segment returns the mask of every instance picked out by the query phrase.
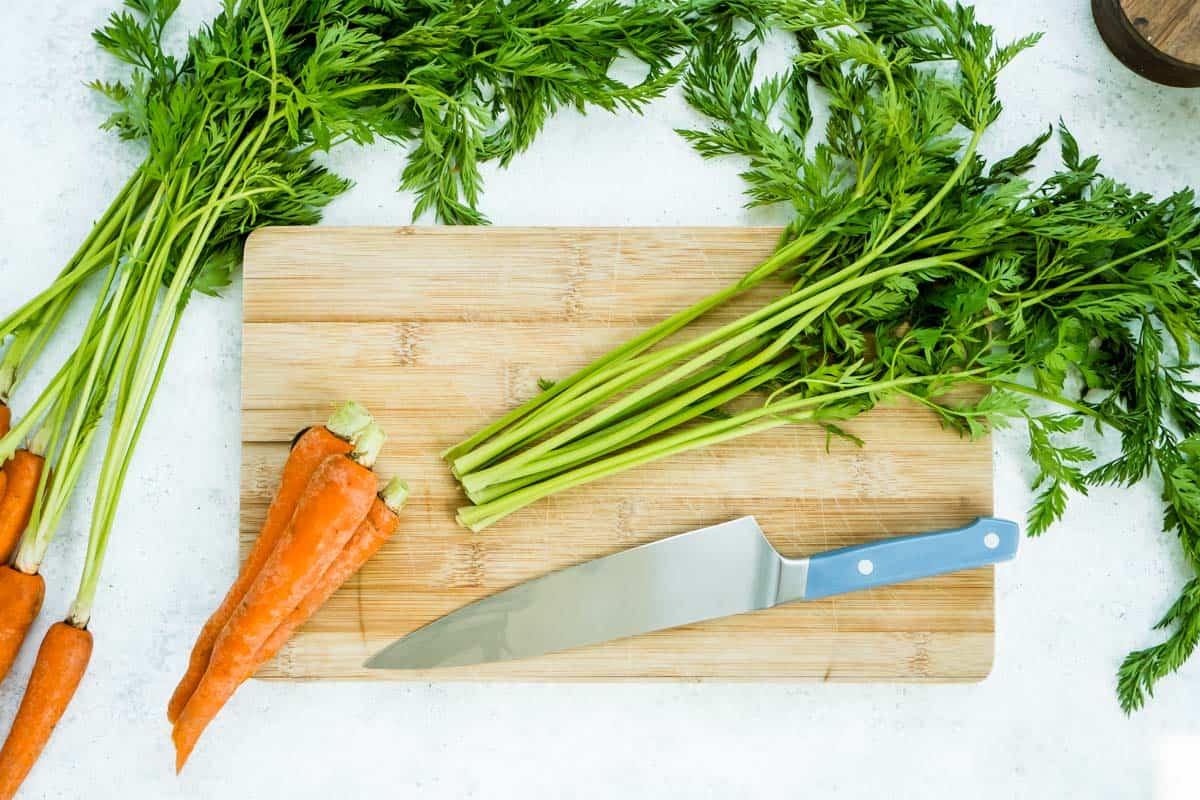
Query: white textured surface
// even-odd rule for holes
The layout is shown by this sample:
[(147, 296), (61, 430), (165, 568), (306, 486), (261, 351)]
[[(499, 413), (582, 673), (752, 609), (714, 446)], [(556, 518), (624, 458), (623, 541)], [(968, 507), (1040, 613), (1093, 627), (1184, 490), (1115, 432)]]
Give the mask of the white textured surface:
[[(193, 303), (126, 489), (95, 615), (96, 653), (86, 681), (23, 793), (27, 798), (100, 798), (625, 797), (1161, 798), (1195, 797), (1200, 659), (1161, 685), (1158, 699), (1130, 721), (1122, 717), (1113, 698), (1113, 674), (1126, 649), (1153, 641), (1148, 631), (1185, 577), (1173, 543), (1159, 531), (1154, 488), (1100, 492), (1074, 505), (1064, 523), (999, 572), (996, 667), (987, 682), (969, 686), (604, 685), (562, 686), (248, 683), (213, 726), (183, 776), (175, 778), (164, 707), (195, 633), (234, 575), (237, 512), (239, 300), (236, 290), (225, 300)], [(0, 14), (0, 276), (2, 313), (46, 284), (135, 165), (138, 150), (96, 129), (103, 110), (81, 83), (112, 68), (87, 37), (117, 0), (47, 0), (29, 5), (8, 0)], [(703, 164), (671, 131), (691, 118), (677, 94), (650, 108), (645, 118), (565, 115), (552, 123), (536, 147), (505, 173), (490, 172), (484, 208), (498, 224), (740, 224), (774, 219), (742, 210), (736, 163)], [(1045, 41), (1004, 75), (1007, 112), (988, 145), (1007, 150), (1062, 115), (1087, 151), (1101, 151), (1110, 171), (1151, 192), (1200, 182), (1200, 162), (1195, 158), (1200, 92), (1152, 87), (1121, 68), (1100, 44), (1084, 0), (986, 1), (979, 12), (1007, 38), (1032, 30), (1049, 31)], [(406, 223), (412, 198), (394, 191), (402, 154), (382, 149), (338, 152), (332, 161), (360, 184), (329, 211), (327, 222), (343, 224)], [(88, 504), (81, 501), (65, 521), (44, 569), (50, 589), (38, 630), (66, 610), (81, 559)], [(1020, 436), (996, 441), (997, 513), (1021, 518), (1029, 497)], [(31, 664), (29, 647), (0, 691), (0, 717), (6, 727)], [(183, 9), (190, 25), (212, 11), (215, 0), (191, 1)]]

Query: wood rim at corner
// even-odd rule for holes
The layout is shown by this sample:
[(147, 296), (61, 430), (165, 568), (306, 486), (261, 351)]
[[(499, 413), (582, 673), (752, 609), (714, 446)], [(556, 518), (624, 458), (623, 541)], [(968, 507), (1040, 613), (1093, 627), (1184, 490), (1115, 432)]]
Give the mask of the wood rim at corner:
[(1179, 87), (1200, 87), (1200, 66), (1184, 62), (1157, 49), (1141, 36), (1125, 12), (1119, 0), (1092, 0), (1093, 15), (1102, 37), (1111, 52), (1124, 64), (1139, 75), (1157, 83)]

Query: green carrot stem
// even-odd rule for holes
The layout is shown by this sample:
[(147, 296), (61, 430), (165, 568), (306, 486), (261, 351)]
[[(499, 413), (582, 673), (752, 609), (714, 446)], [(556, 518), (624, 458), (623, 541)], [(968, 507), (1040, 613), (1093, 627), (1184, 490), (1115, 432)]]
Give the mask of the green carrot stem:
[[(78, 479), (96, 433), (98, 422), (111, 396), (112, 345), (121, 343), (127, 338), (129, 324), (134, 317), (129, 306), (134, 295), (135, 272), (122, 266), (117, 256), (126, 239), (136, 211), (129, 206), (115, 242), (117, 246), (106, 280), (98, 295), (81, 341), (81, 350), (86, 343), (91, 356), (74, 358), (65, 383), (70, 389), (62, 394), (47, 429), (55, 452), (53, 469), (43, 470), (38, 491), (38, 498), (18, 553), (18, 561), (26, 572), (37, 572)], [(151, 220), (164, 195), (162, 186), (148, 205), (148, 214), (141, 218), (134, 246), (135, 252), (143, 243), (148, 231), (156, 227)], [(66, 423), (69, 409), (73, 404), (76, 410), (68, 429)], [(118, 273), (122, 278), (110, 296), (109, 291)]]
[[(90, 620), (96, 590), (117, 505), (115, 501), (108, 503), (105, 507), (101, 536), (93, 543), (92, 531), (89, 533), (88, 552), (78, 592), (71, 605), (68, 618), (76, 627), (85, 628)], [(122, 490), (130, 461), (139, 439), (154, 396), (157, 392), (182, 316), (180, 307), (175, 315), (155, 370), (146, 401), (140, 411), (129, 445), (125, 450), (114, 486), (118, 494)]]
[[(144, 204), (144, 167), (139, 167), (130, 178), (109, 207), (93, 227), (83, 243), (52, 285), (44, 290), (0, 323), (0, 339), (15, 332), (44, 310), (50, 303), (72, 295), (88, 277), (110, 262), (115, 253), (115, 244), (112, 240), (130, 210), (138, 211)], [(38, 324), (30, 328), (41, 328)]]
[[(582, 450), (579, 456), (571, 454), (554, 457), (547, 455), (554, 448), (545, 446), (556, 439), (570, 441), (568, 436), (572, 430), (592, 431), (612, 418), (614, 409), (622, 407), (628, 401), (622, 401), (540, 445), (532, 447), (515, 458), (503, 462), (495, 467), (464, 477), (461, 481), (468, 492), (479, 492), (497, 480), (497, 475), (503, 475), (502, 481), (523, 475), (520, 468), (514, 473), (512, 468), (524, 465), (524, 470), (539, 472), (580, 457), (586, 458), (628, 440), (630, 436), (644, 430), (684, 409), (691, 404), (732, 383), (776, 357), (821, 314), (827, 310), (828, 305), (819, 305), (792, 323), (785, 332), (772, 338), (767, 346), (752, 357), (716, 375), (704, 383), (665, 403), (638, 418), (636, 422)], [(653, 387), (669, 386), (678, 369), (630, 396), (645, 398), (651, 394), (648, 390)], [(710, 358), (727, 351), (735, 343), (742, 344), (736, 336), (704, 357)]]
[(458, 520), (476, 533), (502, 518), (547, 496), (662, 458), (786, 424), (813, 420), (819, 416), (821, 407), (839, 401), (867, 395), (883, 396), (892, 390), (913, 385), (943, 381), (948, 384), (966, 380), (985, 371), (981, 368), (949, 374), (894, 378), (812, 397), (793, 397), (739, 413), (728, 418), (687, 429), (579, 468), (480, 505), (461, 508), (458, 513)]
[(475, 532), (479, 532), (507, 516), (539, 500), (561, 491), (577, 487), (662, 458), (776, 427), (796, 421), (778, 416), (742, 425), (731, 425), (723, 422), (711, 425), (719, 430), (708, 430), (709, 426), (704, 426), (705, 432), (688, 432), (587, 465), (481, 505), (460, 508), (457, 517), (459, 522)]
[(502, 417), (476, 434), (444, 452), (442, 458), (454, 462), (456, 471), (466, 472), (489, 460), (487, 456), (470, 459), (465, 458), (481, 445), (576, 385), (631, 356), (643, 352), (725, 302), (755, 286), (805, 253), (822, 240), (828, 231), (824, 227), (797, 239), (780, 249), (761, 265), (738, 282), (717, 292), (692, 306), (675, 314), (593, 362), (588, 366), (556, 384)]
[[(903, 273), (952, 264), (948, 256), (934, 256), (894, 265), (850, 279), (793, 303), (791, 294), (785, 299), (790, 301), (781, 311), (749, 328), (736, 323), (696, 340), (714, 346), (611, 405), (600, 410), (544, 440), (477, 473), (460, 472), (459, 477), (469, 492), (480, 492), (498, 474), (503, 474), (503, 470), (528, 463), (556, 447), (591, 431), (609, 421), (626, 409), (667, 386), (750, 341), (785, 325), (790, 327), (778, 337), (770, 352), (777, 354), (841, 295)], [(563, 412), (545, 423), (547, 428), (566, 420)], [(713, 379), (712, 389), (740, 376), (734, 373), (730, 378)], [(727, 328), (742, 329), (735, 336), (723, 337)], [(759, 319), (762, 312), (755, 312), (750, 318)]]
[[(96, 507), (93, 513), (84, 568), (78, 591), (68, 618), (74, 624), (85, 626), (89, 620), (103, 560), (128, 466), (159, 383), (181, 319), (181, 313), (189, 298), (189, 286), (192, 275), (227, 202), (226, 196), (236, 194), (250, 165), (276, 120), (277, 94), (276, 54), (274, 36), (263, 2), (259, 0), (258, 9), (265, 33), (272, 70), (270, 91), (265, 117), (256, 134), (242, 138), (226, 163), (205, 206), (205, 213), (197, 219), (158, 312), (148, 309), (144, 313), (155, 318), (143, 342), (139, 337), (137, 354), (126, 347), (118, 359), (117, 375), (122, 376), (114, 422), (100, 476)], [(164, 262), (171, 248), (165, 247), (155, 251), (159, 261)], [(176, 228), (167, 234), (172, 239), (181, 229)], [(152, 357), (139, 357), (144, 353)]]
[(563, 456), (571, 456), (562, 467), (550, 468), (539, 461), (529, 466), (540, 470), (491, 485), (479, 493), (468, 493), (469, 498), (477, 504), (486, 502), (584, 463), (588, 460), (580, 455), (588, 444), (599, 443), (603, 445), (600, 450), (604, 456), (649, 439), (699, 417), (755, 390), (775, 379), (804, 360), (802, 354), (796, 354), (745, 380), (684, 409), (633, 436), (623, 436), (633, 421), (628, 421), (616, 427), (600, 431), (592, 436), (554, 452)]

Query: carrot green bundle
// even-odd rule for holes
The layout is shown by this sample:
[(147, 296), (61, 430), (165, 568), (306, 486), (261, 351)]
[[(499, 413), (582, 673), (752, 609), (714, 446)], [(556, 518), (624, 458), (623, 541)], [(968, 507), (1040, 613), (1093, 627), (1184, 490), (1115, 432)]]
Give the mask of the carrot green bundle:
[(8, 800), (14, 796), (45, 746), (71, 700), (88, 666), (93, 644), (91, 633), (67, 622), (57, 622), (49, 628), (40, 647), (31, 676), (21, 703), (0, 753), (0, 798)]
[(182, 768), (203, 730), (235, 690), (265, 644), (280, 625), (319, 583), (321, 578), (369, 514), (379, 485), (371, 467), (384, 440), (383, 431), (372, 423), (357, 436), (351, 455), (328, 455), (311, 476), (288, 525), (248, 591), (214, 642), (207, 669), (174, 724), (173, 735), (177, 753), (177, 771)]
[(205, 623), (192, 650), (187, 670), (170, 700), (168, 707), (168, 720), (174, 724), (208, 666), (214, 642), (256, 578), (286, 530), (298, 502), (313, 473), (328, 456), (350, 453), (351, 440), (371, 423), (371, 416), (356, 403), (349, 402), (337, 411), (324, 426), (310, 428), (300, 434), (290, 452), (282, 472), (280, 485), (272, 501), (259, 535), (239, 573), (220, 605)]
[[(1025, 178), (1053, 130), (989, 164), (979, 151), (988, 129), (1001, 113), (997, 77), (1037, 36), (1002, 44), (969, 8), (933, 0), (862, 3), (843, 0), (791, 0), (755, 22), (791, 32), (797, 52), (789, 68), (758, 82), (754, 48), (719, 38), (697, 49), (688, 66), (683, 95), (711, 124), (682, 133), (703, 156), (743, 158), (750, 205), (787, 204), (795, 212), (774, 255), (723, 291), (675, 315), (544, 391), (444, 454), (470, 503), (459, 510), (460, 523), (478, 532), (546, 497), (669, 457), (792, 424), (809, 424), (861, 445), (841, 424), (881, 403), (904, 401), (923, 406), (953, 430), (972, 437), (1017, 422), (1027, 429), (1037, 495), (1029, 514), (1029, 533), (1039, 535), (1060, 519), (1070, 498), (1094, 487), (1161, 480), (1165, 530), (1176, 536), (1188, 574), (1179, 597), (1161, 618), (1162, 642), (1130, 654), (1116, 676), (1119, 701), (1127, 712), (1142, 706), (1157, 681), (1182, 665), (1200, 641), (1200, 396), (1195, 355), (1200, 339), (1200, 209), (1190, 188), (1156, 200), (1101, 173), (1097, 156), (1082, 157), (1077, 141), (1061, 126), (1061, 167), (1039, 184)], [(764, 288), (775, 279), (776, 294), (745, 316), (701, 330), (691, 322), (753, 286)], [(1105, 460), (1072, 436), (1086, 426), (1120, 443), (1119, 455)]]

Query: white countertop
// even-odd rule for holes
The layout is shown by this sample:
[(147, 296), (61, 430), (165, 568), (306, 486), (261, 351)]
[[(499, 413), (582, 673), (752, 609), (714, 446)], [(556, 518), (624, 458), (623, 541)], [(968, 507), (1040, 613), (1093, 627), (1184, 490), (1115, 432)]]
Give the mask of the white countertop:
[[(94, 615), (95, 654), (85, 682), (24, 790), (27, 798), (166, 798), (553, 797), (1070, 798), (1196, 798), (1200, 785), (1182, 783), (1200, 745), (1200, 657), (1160, 685), (1158, 698), (1130, 720), (1123, 717), (1113, 696), (1114, 672), (1128, 649), (1156, 641), (1149, 629), (1186, 579), (1176, 544), (1160, 531), (1155, 487), (1102, 491), (1074, 503), (1063, 523), (998, 571), (996, 659), (992, 676), (978, 685), (536, 685), (247, 683), (210, 729), (183, 776), (176, 778), (164, 707), (198, 628), (234, 577), (238, 484), (240, 297), (236, 289), (223, 299), (193, 301), (125, 490)], [(31, 4), (6, 2), (0, 29), (0, 273), (2, 314), (47, 284), (135, 165), (139, 149), (96, 129), (105, 111), (82, 83), (114, 68), (88, 37), (118, 0), (47, 0)], [(489, 169), (484, 209), (497, 224), (721, 225), (775, 222), (782, 217), (743, 210), (737, 163), (703, 163), (671, 130), (693, 119), (676, 92), (636, 119), (631, 115), (556, 118), (532, 150), (505, 173)], [(1157, 88), (1121, 68), (1100, 43), (1085, 0), (979, 1), (979, 13), (1008, 39), (1035, 29), (1049, 33), (1003, 75), (1007, 110), (987, 142), (991, 151), (1010, 149), (1062, 115), (1087, 151), (1099, 151), (1111, 173), (1153, 193), (1200, 182), (1200, 91)], [(406, 224), (412, 197), (394, 192), (403, 154), (381, 147), (337, 152), (333, 164), (360, 184), (328, 211), (329, 224)], [(80, 502), (68, 515), (45, 564), (49, 594), (32, 641), (67, 608), (81, 562), (89, 502)], [(997, 514), (1021, 519), (1030, 499), (1023, 436), (1009, 433), (995, 440)], [(0, 691), (0, 728), (7, 729), (35, 651), (28, 646)], [(217, 0), (188, 1), (182, 14), (190, 25), (212, 13)]]

